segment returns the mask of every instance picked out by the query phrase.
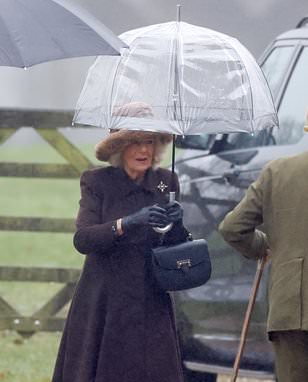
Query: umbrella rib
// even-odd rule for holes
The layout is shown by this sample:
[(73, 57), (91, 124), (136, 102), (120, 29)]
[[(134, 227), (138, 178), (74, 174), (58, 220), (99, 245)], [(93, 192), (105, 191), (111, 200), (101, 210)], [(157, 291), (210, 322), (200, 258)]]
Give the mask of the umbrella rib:
[(179, 112), (180, 113), (179, 124), (180, 126), (182, 123), (182, 128), (181, 128), (184, 134), (185, 124), (183, 120), (183, 108), (182, 110), (183, 104), (182, 100), (181, 83), (181, 76), (179, 68), (179, 60), (181, 63), (182, 57), (183, 59), (182, 50), (179, 48), (183, 45), (181, 43), (180, 45), (181, 35), (181, 23), (179, 23), (177, 30), (177, 51), (176, 53), (178, 57), (177, 56), (176, 65), (177, 65), (176, 74), (177, 77), (176, 80), (178, 84), (177, 86), (178, 90), (178, 94)]
[[(110, 95), (110, 99), (109, 103), (110, 107), (109, 114), (111, 116), (113, 115), (113, 111), (111, 110), (112, 106), (112, 102), (114, 90), (115, 84), (115, 79), (117, 75), (121, 61), (124, 58), (122, 57), (119, 61), (116, 68), (115, 73), (113, 77), (112, 86), (111, 85)], [(103, 116), (101, 114), (101, 119), (100, 124), (102, 124), (102, 120)]]
[[(233, 50), (236, 53), (238, 61), (242, 62), (241, 58), (236, 49), (232, 43), (232, 42), (231, 38), (229, 43), (220, 35), (219, 37), (216, 33), (216, 35), (213, 35), (213, 38), (219, 42), (222, 42), (226, 44), (230, 44), (232, 46)], [(249, 76), (247, 72), (247, 70), (244, 63), (243, 62), (243, 67), (246, 73), (247, 78), (250, 85), (251, 90), (250, 93), (252, 110), (251, 121), (253, 121), (253, 105), (252, 90)], [(233, 57), (229, 54), (225, 48), (223, 48), (225, 52), (226, 55), (228, 56), (232, 59)], [(253, 130), (253, 126), (252, 125), (252, 130)], [(243, 79), (242, 82), (243, 84)], [(252, 124), (252, 122), (250, 123)]]
[[(46, 31), (52, 36), (52, 34), (49, 28), (45, 27), (47, 26), (41, 22), (40, 19), (32, 9), (28, 7), (22, 2), (19, 1), (21, 0), (16, 0), (22, 7), (30, 13), (32, 14), (32, 16), (38, 24), (39, 25), (43, 28), (42, 29)], [(65, 50), (59, 41), (53, 37), (51, 37), (51, 40), (55, 42), (56, 45), (64, 54)], [(55, 2), (53, 3), (60, 7), (62, 6)], [(69, 13), (69, 12), (66, 8), (62, 7), (65, 11)], [(76, 17), (75, 14), (74, 16)]]
[[(55, 46), (59, 49), (59, 52), (58, 57), (53, 57), (53, 60), (61, 59), (66, 57), (68, 58), (65, 54), (65, 48), (59, 39), (57, 39), (53, 36), (52, 32), (45, 24), (41, 22), (41, 18), (36, 14), (34, 10), (28, 7), (24, 2), (20, 2), (20, 0), (14, 0), (16, 1), (26, 10), (32, 15), (32, 17), (42, 29), (42, 30), (47, 31), (50, 37), (50, 40), (54, 42)], [(68, 9), (57, 2), (52, 0), (52, 3), (53, 1), (55, 7), (59, 7), (71, 17), (77, 18), (80, 22), (84, 23), (84, 22), (79, 16), (72, 12)], [(98, 36), (100, 37), (98, 33), (89, 25), (89, 30), (90, 30)], [(42, 60), (35, 63), (36, 64), (40, 63), (45, 61), (46, 60)], [(80, 54), (76, 54), (75, 57), (80, 57)], [(69, 57), (74, 57), (70, 55)]]
[[(245, 63), (243, 66), (246, 73), (247, 78), (250, 86), (251, 92), (250, 90), (251, 106), (251, 118), (252, 130), (254, 133), (254, 129), (253, 122), (255, 118), (254, 115), (254, 102), (252, 88), (250, 78), (246, 68)], [(230, 42), (234, 50), (238, 57), (238, 59), (240, 59), (240, 55), (238, 54), (237, 50), (233, 44), (231, 39)]]
[[(11, 45), (14, 47), (16, 46), (15, 41), (12, 36), (10, 30), (7, 26), (7, 24), (5, 18), (2, 17), (1, 12), (0, 13), (0, 18), (5, 26), (6, 26), (6, 30), (8, 34), (9, 38), (12, 43)], [(15, 49), (20, 59), (21, 65), (21, 66), (25, 67), (25, 64), (21, 54), (20, 55), (20, 51), (17, 49)], [(10, 57), (6, 52), (5, 53), (11, 63)], [(3, 49), (0, 50), (4, 51)]]
[(77, 5), (75, 0), (51, 0), (56, 3), (68, 12), (73, 15), (82, 22), (89, 26), (92, 32), (96, 34), (100, 38), (104, 35), (104, 39), (109, 45), (113, 51), (109, 53), (113, 56), (116, 51), (118, 54), (121, 48), (128, 48), (128, 46), (120, 39), (105, 25), (84, 8)]

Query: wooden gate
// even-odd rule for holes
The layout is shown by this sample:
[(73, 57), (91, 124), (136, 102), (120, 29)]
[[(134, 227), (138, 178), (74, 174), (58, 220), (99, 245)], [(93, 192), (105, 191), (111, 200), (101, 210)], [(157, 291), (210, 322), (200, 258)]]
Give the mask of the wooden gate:
[[(0, 163), (0, 177), (51, 178), (78, 178), (83, 171), (93, 167), (93, 163), (71, 143), (64, 136), (57, 127), (62, 126), (71, 126), (72, 114), (68, 112), (26, 111), (19, 111), (1, 110), (0, 115), (0, 144), (9, 138), (21, 127), (33, 127), (40, 136), (65, 158), (68, 164), (24, 163), (11, 162)], [(54, 317), (70, 300), (80, 273), (80, 269), (56, 268), (44, 268), (0, 266), (0, 281), (19, 282), (53, 282), (65, 284), (63, 288), (55, 294), (38, 310), (30, 316), (25, 316), (19, 313), (10, 303), (0, 296), (0, 330), (8, 329), (15, 330), (23, 336), (29, 336), (38, 331), (59, 331), (63, 329), (65, 318)], [(70, 233), (74, 231), (74, 223), (73, 219), (38, 217), (18, 217), (0, 216), (0, 231), (25, 231)]]

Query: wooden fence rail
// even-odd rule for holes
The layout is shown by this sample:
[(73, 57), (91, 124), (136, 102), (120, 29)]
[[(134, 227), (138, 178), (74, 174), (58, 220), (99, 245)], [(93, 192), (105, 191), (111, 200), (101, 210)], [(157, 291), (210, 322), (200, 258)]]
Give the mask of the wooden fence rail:
[[(33, 127), (39, 135), (61, 155), (69, 164), (53, 164), (8, 162), (0, 163), (0, 177), (52, 178), (67, 179), (78, 178), (83, 171), (93, 167), (91, 161), (60, 132), (57, 128), (71, 125), (72, 112), (63, 112), (16, 110), (0, 110), (0, 144), (6, 142), (20, 127)], [(29, 336), (39, 331), (62, 331), (65, 318), (56, 316), (65, 305), (69, 303), (80, 274), (80, 269), (19, 267), (0, 266), (0, 281), (11, 282), (48, 282), (64, 284), (62, 288), (57, 292), (38, 310), (29, 316), (24, 316), (2, 296), (0, 296), (0, 330), (15, 330), (23, 336)], [(0, 216), (0, 231), (58, 232), (69, 233), (74, 232), (74, 220), (61, 218)]]
[(59, 312), (71, 299), (77, 282), (80, 275), (80, 269), (48, 268), (34, 268), (16, 267), (0, 266), (0, 281), (25, 282), (49, 282), (66, 284), (54, 295), (38, 310), (30, 316), (25, 316), (19, 313), (17, 309), (7, 302), (4, 298), (0, 296), (0, 330), (8, 329), (15, 330), (25, 337), (33, 334), (38, 331), (62, 331), (65, 319), (62, 317), (55, 317)]

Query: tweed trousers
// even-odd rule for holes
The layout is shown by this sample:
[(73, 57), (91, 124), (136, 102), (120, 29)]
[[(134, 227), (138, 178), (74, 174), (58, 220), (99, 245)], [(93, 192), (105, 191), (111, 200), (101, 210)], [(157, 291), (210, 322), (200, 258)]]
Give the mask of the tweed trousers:
[(308, 331), (291, 330), (289, 331), (281, 331), (271, 332), (270, 337), (274, 348), (275, 358), (275, 366), (278, 382), (303, 382), (308, 380)]

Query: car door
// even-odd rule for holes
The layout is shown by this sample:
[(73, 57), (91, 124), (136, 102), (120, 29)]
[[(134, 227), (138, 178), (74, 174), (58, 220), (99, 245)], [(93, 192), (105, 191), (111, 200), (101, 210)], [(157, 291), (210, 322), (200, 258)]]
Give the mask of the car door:
[[(213, 267), (212, 279), (204, 286), (179, 293), (177, 297), (177, 310), (179, 327), (186, 363), (192, 369), (200, 370), (201, 364), (208, 371), (218, 370), (223, 366), (230, 368), (234, 360), (239, 340), (242, 323), (256, 268), (256, 262), (244, 258), (224, 243), (217, 230), (217, 226), (227, 212), (233, 208), (243, 196), (247, 188), (256, 178), (264, 165), (269, 161), (283, 156), (296, 154), (308, 149), (308, 135), (304, 135), (303, 127), (305, 122), (305, 115), (308, 110), (308, 53), (307, 40), (291, 40), (275, 41), (265, 53), (261, 62), (263, 70), (269, 82), (278, 112), (281, 127), (257, 133), (253, 136), (241, 134), (232, 134), (220, 137), (219, 149), (217, 153), (183, 161), (177, 166), (182, 188), (182, 200), (185, 211), (185, 222), (195, 237), (204, 237), (208, 239)], [(267, 275), (266, 271), (260, 287), (248, 336), (244, 357), (241, 366), (245, 368), (271, 371), (273, 367), (273, 359), (270, 346), (266, 340), (267, 288)]]

